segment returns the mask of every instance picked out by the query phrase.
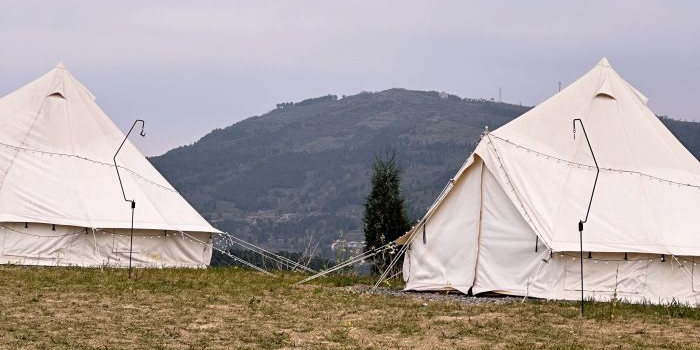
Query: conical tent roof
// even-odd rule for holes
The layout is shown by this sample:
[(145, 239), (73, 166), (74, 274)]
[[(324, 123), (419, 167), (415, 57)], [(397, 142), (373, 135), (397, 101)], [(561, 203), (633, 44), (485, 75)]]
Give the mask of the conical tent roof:
[(475, 152), (497, 176), (501, 185), (528, 223), (550, 248), (559, 251), (574, 251), (579, 249), (577, 222), (585, 217), (596, 173), (592, 156), (580, 125), (576, 125), (576, 136), (574, 140), (573, 119), (581, 118), (601, 170), (584, 236), (584, 250), (611, 252), (637, 252), (700, 255), (700, 163), (667, 129), (646, 105), (647, 99), (616, 73), (606, 59), (602, 59), (593, 69), (561, 92), (509, 123), (485, 136)]
[[(95, 97), (60, 63), (48, 73), (16, 91), (0, 98), (0, 222), (35, 222), (98, 228), (130, 228), (131, 213), (130, 204), (124, 201), (112, 158), (125, 136), (95, 102)], [(219, 232), (205, 221), (128, 140), (117, 157), (126, 196), (136, 202), (134, 228), (201, 232)]]

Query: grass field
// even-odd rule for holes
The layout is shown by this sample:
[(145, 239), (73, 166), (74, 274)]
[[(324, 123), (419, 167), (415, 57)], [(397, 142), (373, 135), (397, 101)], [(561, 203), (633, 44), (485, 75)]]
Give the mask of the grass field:
[(479, 304), (471, 305), (449, 301), (433, 301), (414, 296), (371, 295), (356, 292), (350, 285), (371, 283), (368, 278), (334, 277), (308, 285), (292, 287), (292, 283), (302, 278), (299, 274), (285, 273), (273, 278), (241, 269), (178, 270), (138, 270), (136, 278), (129, 280), (124, 270), (100, 269), (3, 267), (0, 272), (0, 349), (389, 349), (700, 349), (700, 310), (680, 306), (644, 306), (615, 303), (590, 303), (588, 319), (580, 319), (576, 303), (536, 301)]

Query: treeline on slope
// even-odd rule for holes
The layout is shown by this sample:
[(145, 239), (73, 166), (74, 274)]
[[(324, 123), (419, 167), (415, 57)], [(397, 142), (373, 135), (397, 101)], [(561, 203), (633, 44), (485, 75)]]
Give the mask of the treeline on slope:
[(676, 120), (665, 116), (661, 116), (660, 119), (664, 124), (676, 137), (696, 158), (700, 160), (700, 122), (693, 122)]
[[(419, 218), (474, 148), (486, 126), (493, 130), (527, 111), (529, 107), (483, 100), (465, 99), (443, 93), (392, 89), (375, 93), (364, 92), (357, 95), (340, 98), (330, 95), (294, 103), (283, 103), (267, 114), (246, 119), (223, 129), (214, 130), (192, 145), (177, 148), (150, 160), (158, 169), (212, 224), (241, 238), (271, 249), (301, 251), (317, 245), (320, 253), (327, 257), (335, 256), (329, 249), (334, 240), (362, 240), (361, 227), (362, 206), (369, 190), (369, 172), (375, 152), (388, 146), (395, 148), (403, 171), (402, 190), (407, 197), (408, 213), (413, 220)], [(663, 122), (697, 157), (700, 153), (700, 123), (684, 122), (662, 117)]]

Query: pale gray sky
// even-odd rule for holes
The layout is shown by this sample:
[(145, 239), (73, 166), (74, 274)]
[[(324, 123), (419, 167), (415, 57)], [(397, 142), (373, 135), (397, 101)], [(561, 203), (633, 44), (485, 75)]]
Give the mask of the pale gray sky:
[(397, 87), (445, 91), (465, 97), (495, 98), (501, 85), (504, 101), (534, 106), (556, 92), (558, 80), (567, 85), (595, 65), (605, 55), (620, 74), (651, 99), (649, 104), (656, 113), (678, 118), (700, 120), (700, 2), (696, 1), (385, 1), (368, 0), (266, 1), (62, 1), (3, 1), (0, 5), (0, 96), (10, 92), (47, 72), (60, 60), (96, 95), (99, 104), (123, 130), (137, 117), (146, 119), (148, 136), (134, 141), (147, 155), (156, 155), (174, 147), (194, 142), (213, 128), (223, 127), (250, 116), (262, 114), (284, 101), (296, 101), (330, 93), (339, 95)]

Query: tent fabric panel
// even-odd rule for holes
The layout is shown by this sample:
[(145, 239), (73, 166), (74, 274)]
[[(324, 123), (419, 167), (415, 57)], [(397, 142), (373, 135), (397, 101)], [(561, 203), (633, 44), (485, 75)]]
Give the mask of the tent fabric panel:
[[(539, 157), (527, 151), (518, 149), (513, 145), (488, 135), (487, 135), (478, 146), (476, 151), (483, 157), (485, 162), (507, 197), (521, 216), (534, 232), (538, 234), (548, 247), (552, 247), (554, 218), (550, 213), (558, 210), (559, 200), (553, 200), (553, 197), (557, 197), (566, 185), (568, 177), (566, 164), (549, 161), (543, 157)], [(533, 174), (537, 174), (536, 181), (532, 181)], [(514, 155), (509, 152), (520, 151)]]
[[(607, 252), (631, 252), (688, 255), (700, 255), (700, 237), (695, 234), (697, 226), (694, 222), (700, 212), (700, 189), (662, 181), (639, 173), (602, 169), (599, 177), (589, 220), (585, 227), (586, 235), (584, 250)], [(585, 217), (596, 173), (595, 168), (553, 159), (518, 147), (495, 137), (489, 137), (491, 144), (484, 148), (484, 159), (490, 164), (498, 165), (494, 159), (498, 157), (508, 178), (501, 183), (511, 182), (517, 192), (509, 194), (513, 203), (521, 201), (547, 244), (556, 251), (571, 251), (579, 249), (577, 222)]]
[[(476, 160), (475, 153), (472, 153), (463, 164), (453, 179), (448, 183), (435, 201), (430, 207), (420, 222), (423, 222), (431, 218), (433, 214), (440, 206), (442, 202), (452, 190), (454, 184), (461, 179), (463, 175), (471, 166)], [(421, 228), (421, 224), (419, 224), (414, 226), (406, 233), (394, 241), (397, 245), (404, 245), (408, 244)]]
[[(693, 306), (700, 305), (700, 291), (693, 290), (692, 270), (693, 266), (692, 257), (676, 257), (666, 256), (664, 261), (659, 254), (627, 253), (628, 260), (624, 260), (624, 253), (593, 253), (592, 259), (584, 258), (584, 298), (600, 301), (609, 301), (614, 298), (630, 302), (647, 302), (657, 304), (667, 304), (675, 301)], [(539, 278), (548, 282), (548, 289), (531, 289), (529, 296), (556, 300), (580, 300), (580, 272), (579, 267), (578, 252), (555, 252), (549, 261), (547, 272)], [(595, 281), (605, 280), (609, 275), (614, 275), (616, 280), (611, 290), (600, 291)], [(567, 272), (572, 273), (567, 282)], [(567, 271), (568, 266), (573, 271)], [(596, 267), (589, 268), (590, 264)], [(681, 262), (680, 266), (676, 259)]]
[(541, 259), (550, 254), (542, 242), (538, 240), (536, 235), (510, 200), (492, 172), (486, 166), (483, 171), (482, 182), (482, 215), (478, 246), (478, 253), (475, 282), (473, 288), (475, 294), (488, 291), (499, 291), (506, 294), (524, 295), (542, 263)]
[[(458, 180), (429, 220), (423, 224), (413, 238), (404, 258), (404, 275), (407, 280), (405, 290), (416, 290), (454, 289), (467, 293), (473, 284), (476, 259), (481, 200), (480, 192), (481, 182), (482, 162), (477, 159)], [(423, 240), (423, 227), (425, 227), (425, 240)]]
[[(117, 229), (92, 230), (83, 227), (29, 223), (25, 229), (25, 223), (1, 222), (0, 227), (0, 264), (7, 264), (58, 266), (72, 265), (86, 267), (108, 266), (115, 267), (128, 267), (130, 235), (129, 230)], [(160, 230), (135, 230), (131, 264), (136, 267), (187, 267), (202, 268), (207, 266), (210, 262), (212, 254), (211, 247), (207, 244), (202, 244), (172, 231), (166, 233)], [(201, 232), (188, 232), (187, 234), (202, 242), (209, 243), (211, 233)]]
[[(591, 210), (587, 250), (610, 252), (627, 251), (684, 255), (700, 255), (700, 238), (696, 233), (700, 208), (700, 164), (662, 124), (635, 90), (614, 71), (608, 63), (603, 62), (566, 89), (485, 137), (491, 144), (489, 150), (499, 157), (527, 213), (532, 216), (535, 229), (553, 249), (561, 251), (574, 250), (577, 239), (576, 222), (584, 217), (595, 173), (594, 162), (581, 128), (577, 124), (577, 138), (573, 140), (571, 130), (574, 118), (581, 118), (601, 169), (601, 174)], [(604, 95), (597, 95), (601, 88), (606, 91)]]
[[(617, 287), (617, 269), (618, 265), (615, 261), (613, 266), (607, 266), (610, 262), (584, 259), (583, 263), (583, 267), (585, 275), (584, 286), (584, 291), (589, 292), (614, 292)], [(580, 259), (570, 258), (572, 259), (566, 259), (564, 289), (568, 291), (581, 291), (581, 268)]]
[(629, 293), (636, 294), (642, 292), (646, 283), (647, 273), (649, 266), (649, 261), (645, 260), (637, 261), (631, 261), (618, 261), (617, 264), (616, 291), (622, 293)]
[[(101, 228), (107, 227), (120, 228), (130, 228), (131, 209), (129, 203), (124, 201), (114, 167), (70, 157), (50, 156), (32, 156), (23, 151), (15, 157), (16, 169), (7, 175), (6, 184), (0, 191), (0, 220), (5, 221), (53, 223), (57, 224)], [(128, 171), (121, 170), (122, 181), (131, 188), (125, 189), (128, 199), (134, 199), (137, 204), (134, 217), (134, 227), (144, 229), (159, 229), (210, 232), (219, 232), (212, 227), (174, 190), (167, 190)], [(28, 183), (41, 185), (24, 186)], [(71, 182), (65, 178), (70, 174)], [(0, 155), (0, 159), (7, 158)]]
[(700, 265), (698, 265), (700, 262), (700, 258), (696, 257), (692, 257), (691, 259), (691, 263), (685, 266), (691, 270), (692, 288), (693, 292), (700, 292)]

